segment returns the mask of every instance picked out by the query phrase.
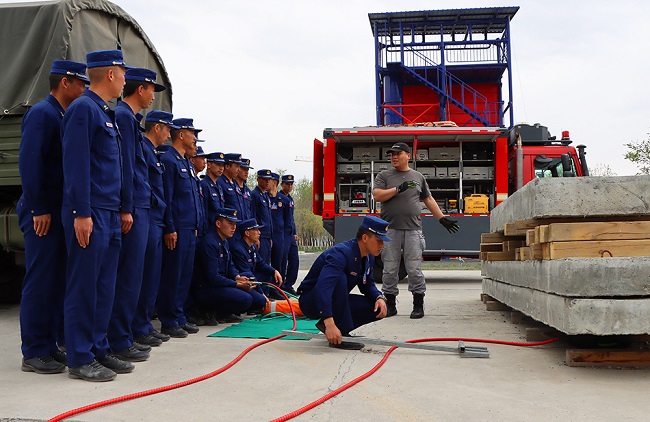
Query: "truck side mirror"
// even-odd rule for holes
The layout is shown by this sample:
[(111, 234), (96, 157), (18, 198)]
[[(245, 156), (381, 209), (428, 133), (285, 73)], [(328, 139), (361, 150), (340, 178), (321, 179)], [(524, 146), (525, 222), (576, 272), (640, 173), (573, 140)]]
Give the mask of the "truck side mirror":
[(569, 155), (570, 154), (562, 154), (561, 157), (562, 166), (564, 170), (563, 171), (563, 177), (575, 177), (575, 173), (574, 173), (571, 159)]

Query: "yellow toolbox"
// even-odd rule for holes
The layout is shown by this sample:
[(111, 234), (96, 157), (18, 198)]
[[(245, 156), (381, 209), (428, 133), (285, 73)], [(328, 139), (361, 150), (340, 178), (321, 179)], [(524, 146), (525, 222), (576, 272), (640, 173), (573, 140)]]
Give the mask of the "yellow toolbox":
[(464, 198), (464, 212), (471, 214), (484, 213), (488, 213), (489, 209), (489, 199), (487, 195), (481, 194), (473, 194)]

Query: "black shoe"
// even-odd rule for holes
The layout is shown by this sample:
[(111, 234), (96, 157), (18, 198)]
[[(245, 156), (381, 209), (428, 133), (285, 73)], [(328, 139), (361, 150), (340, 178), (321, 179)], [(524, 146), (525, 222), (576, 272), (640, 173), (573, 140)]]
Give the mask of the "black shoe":
[(51, 356), (40, 357), (27, 359), (23, 358), (22, 363), (21, 370), (25, 372), (34, 372), (38, 374), (53, 374), (60, 373), (65, 371), (65, 365), (61, 363), (56, 360)]
[(132, 372), (134, 370), (135, 366), (131, 363), (118, 358), (118, 357), (112, 355), (108, 355), (98, 359), (97, 360), (100, 364), (118, 374), (123, 374)]
[(159, 331), (155, 330), (149, 334), (159, 339), (163, 342), (169, 341), (171, 337), (167, 334), (160, 333)]
[(283, 288), (284, 292), (288, 294), (290, 294), (294, 296), (299, 296), (298, 292), (292, 287), (287, 287), (289, 288)]
[(138, 344), (143, 345), (147, 345), (153, 347), (160, 346), (163, 342), (161, 339), (155, 336), (151, 333), (146, 335), (138, 337), (134, 339)]
[(185, 324), (179, 326), (188, 333), (191, 334), (195, 334), (199, 332), (199, 330), (198, 326), (189, 322), (188, 322)]
[(389, 294), (385, 294), (385, 295), (387, 302), (387, 313), (386, 317), (391, 317), (397, 315), (396, 302), (396, 295)]
[(81, 379), (93, 382), (101, 382), (110, 381), (116, 378), (117, 373), (101, 364), (97, 360), (93, 360), (91, 363), (73, 368), (69, 368), (68, 373), (69, 378), (74, 379)]
[(329, 347), (345, 350), (360, 350), (364, 348), (364, 344), (355, 342), (343, 341), (339, 344), (337, 344), (329, 343)]
[(326, 330), (325, 325), (322, 319), (320, 319), (315, 325), (318, 330), (322, 333), (325, 334)]
[(235, 323), (242, 322), (243, 318), (234, 314), (230, 314), (222, 317), (218, 317), (218, 322), (221, 323)]
[(207, 326), (218, 326), (219, 323), (217, 319), (215, 314), (210, 312), (207, 312), (202, 315), (203, 320), (204, 319), (206, 327)]
[(414, 293), (413, 296), (413, 310), (410, 315), (410, 319), (419, 319), (424, 317), (424, 294), (420, 294)]
[(166, 327), (161, 329), (161, 333), (169, 335), (170, 337), (177, 338), (184, 338), (188, 336), (188, 332), (179, 326), (175, 326), (173, 327)]
[(152, 347), (149, 345), (147, 345), (134, 341), (132, 345), (138, 350), (141, 351), (149, 353), (151, 351)]
[[(188, 323), (190, 323), (197, 326), (202, 326), (206, 324), (205, 320), (202, 317), (190, 315), (186, 317)], [(188, 331), (188, 332), (192, 333), (189, 331)]]
[[(150, 356), (149, 352), (139, 350), (133, 345), (128, 348), (114, 353), (113, 352), (113, 356), (118, 359), (124, 361), (135, 362), (139, 362), (147, 360)], [(101, 361), (100, 359), (100, 363), (105, 364)], [(107, 364), (106, 366), (110, 368)]]
[(286, 298), (279, 292), (273, 288), (271, 288), (271, 289), (268, 295), (267, 295), (269, 299), (276, 300), (285, 300), (286, 302)]
[(52, 355), (53, 358), (59, 363), (63, 365), (67, 366), (67, 355), (65, 351), (57, 350)]

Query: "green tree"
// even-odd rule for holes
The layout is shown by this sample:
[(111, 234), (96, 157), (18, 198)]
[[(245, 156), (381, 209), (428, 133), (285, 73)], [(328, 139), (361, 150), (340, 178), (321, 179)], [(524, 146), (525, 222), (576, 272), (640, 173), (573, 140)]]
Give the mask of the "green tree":
[(306, 178), (303, 178), (294, 183), (294, 188), (292, 194), (294, 201), (294, 217), (296, 224), (297, 233), (300, 238), (299, 245), (302, 249), (323, 249), (333, 244), (333, 239), (322, 226), (322, 221), (321, 217), (313, 214), (312, 209), (312, 181)]
[(624, 158), (639, 166), (640, 174), (650, 174), (650, 138), (642, 141), (632, 142), (623, 145), (628, 148), (628, 151), (625, 155)]
[(593, 168), (591, 167), (589, 168), (589, 172), (590, 176), (616, 176), (616, 174), (611, 168), (609, 165), (601, 163), (597, 163)]

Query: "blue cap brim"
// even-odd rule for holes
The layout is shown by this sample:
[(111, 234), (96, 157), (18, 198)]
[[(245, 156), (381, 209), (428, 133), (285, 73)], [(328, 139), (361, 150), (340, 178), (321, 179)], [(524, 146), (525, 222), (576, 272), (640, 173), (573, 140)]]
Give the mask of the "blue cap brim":
[(388, 236), (386, 235), (379, 235), (381, 234), (372, 233), (380, 239), (386, 242), (389, 242), (393, 240)]

